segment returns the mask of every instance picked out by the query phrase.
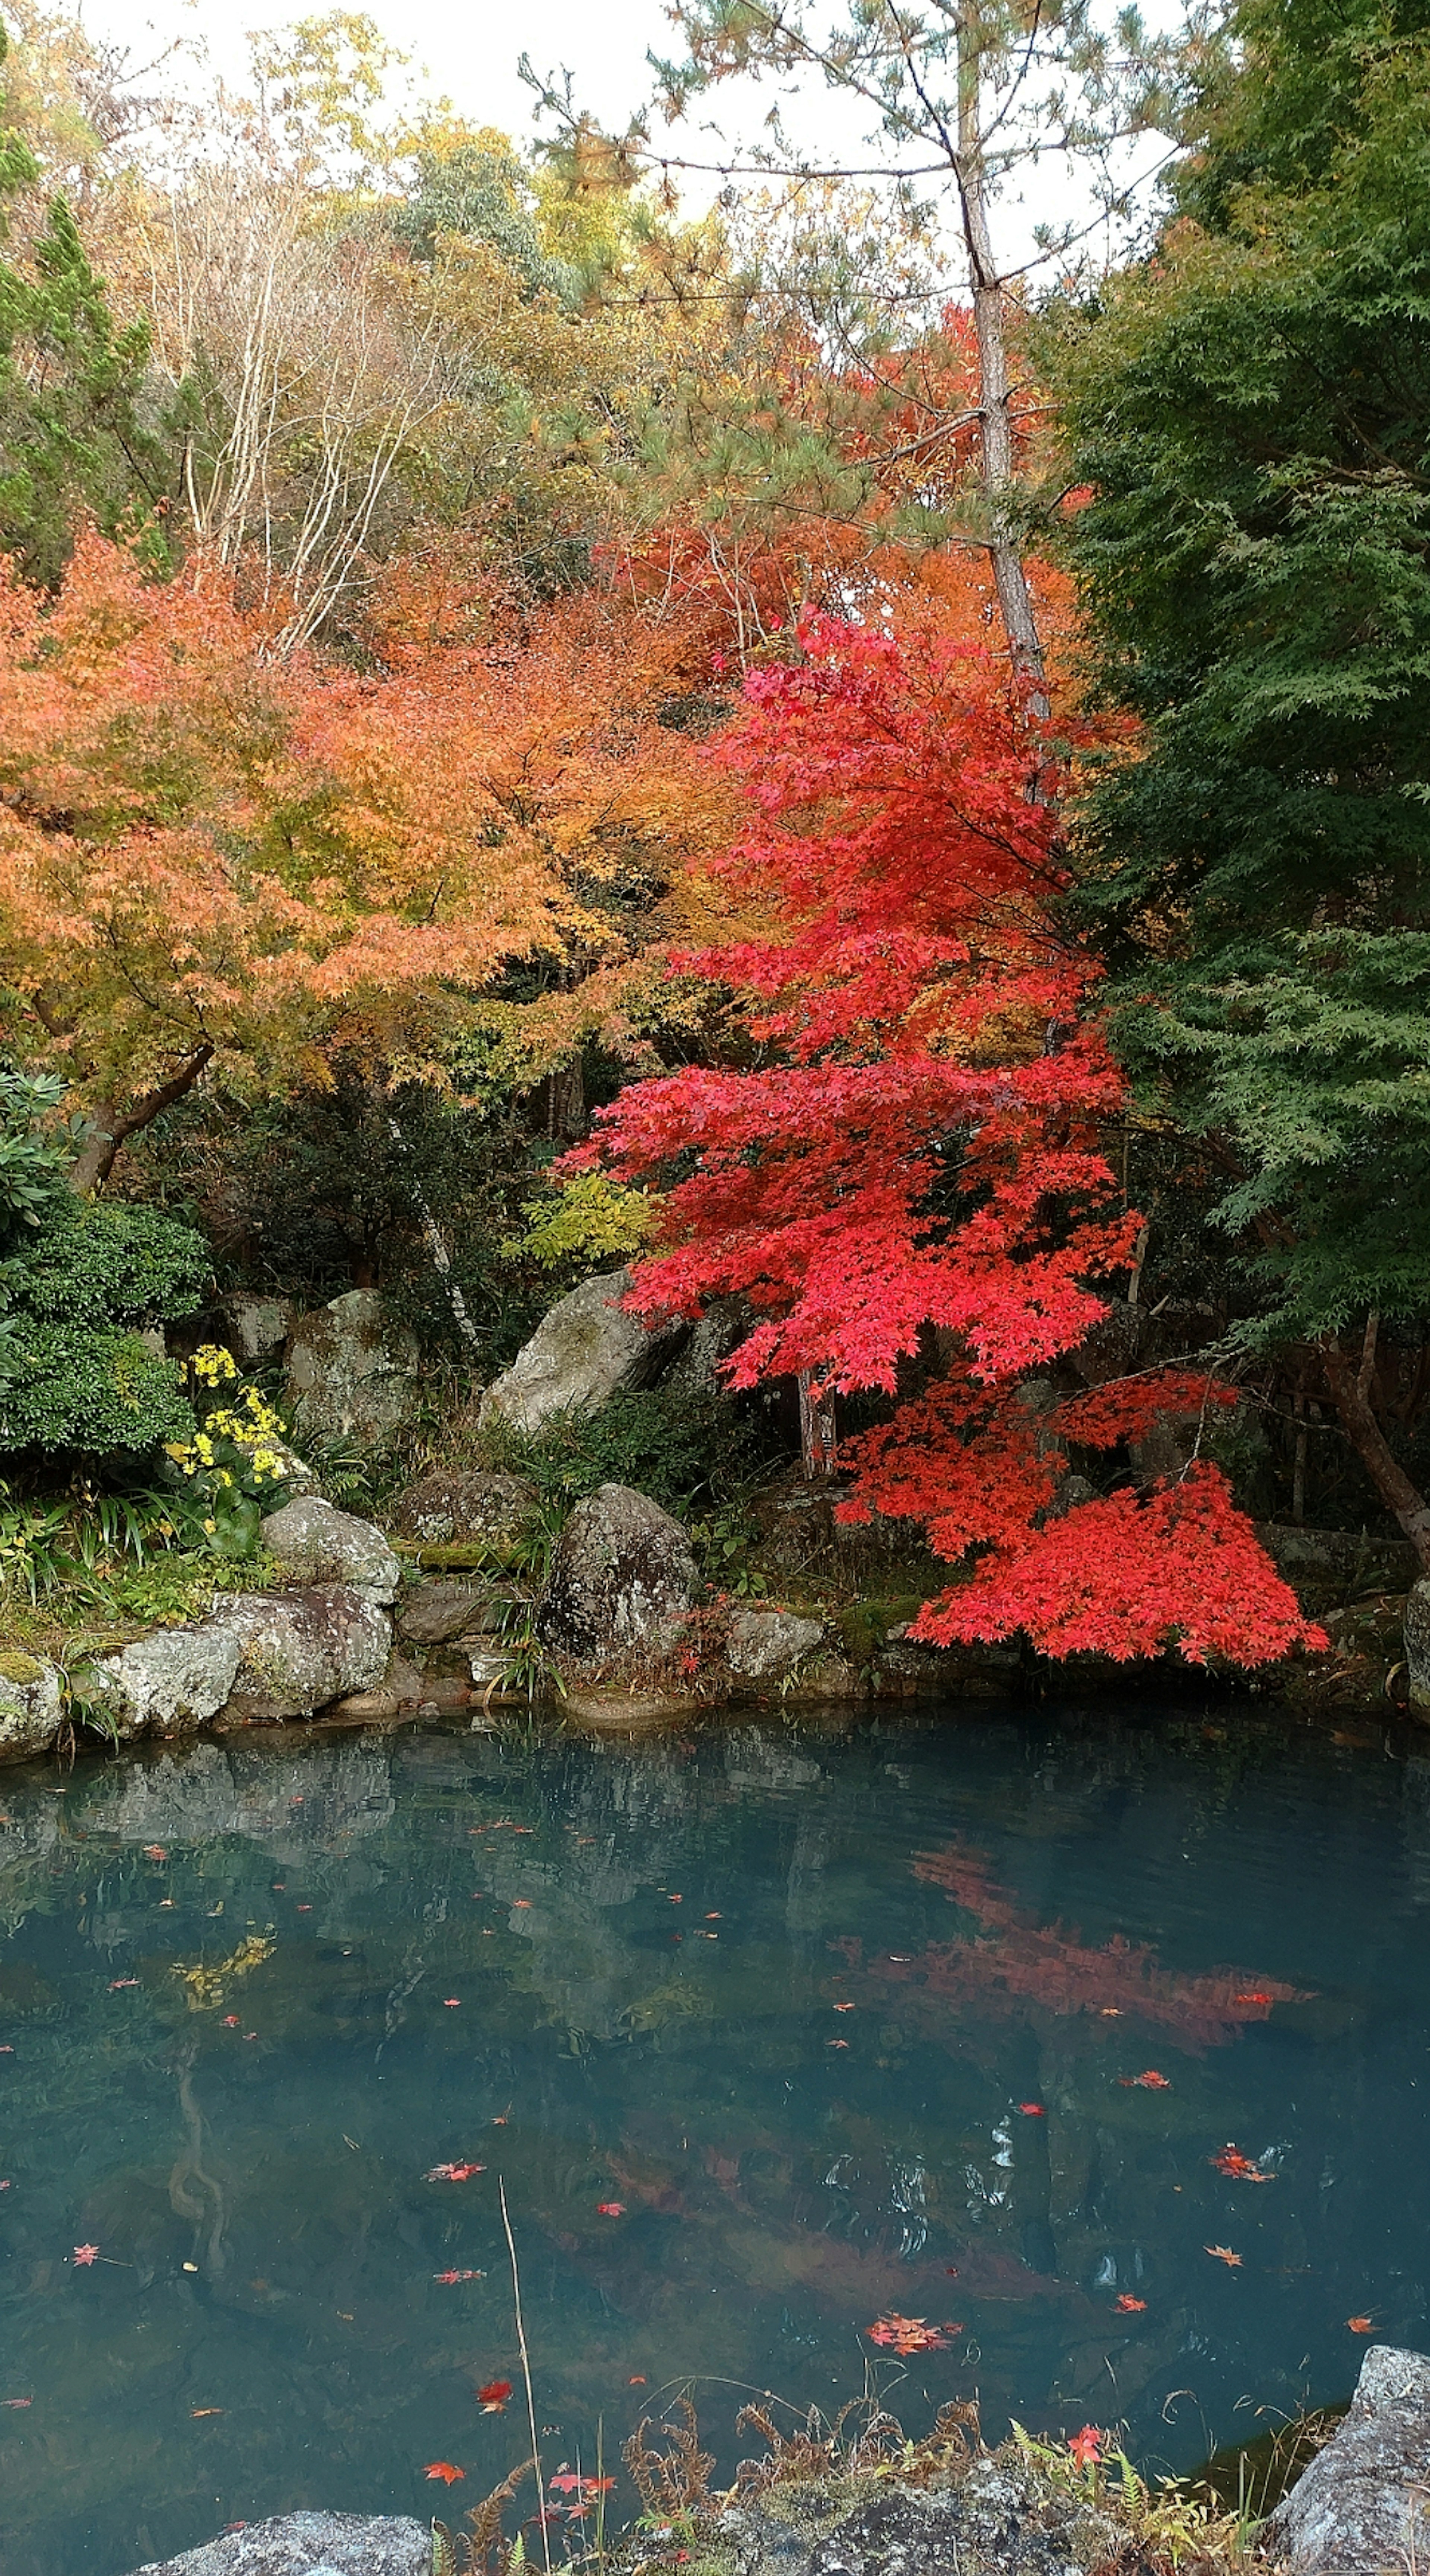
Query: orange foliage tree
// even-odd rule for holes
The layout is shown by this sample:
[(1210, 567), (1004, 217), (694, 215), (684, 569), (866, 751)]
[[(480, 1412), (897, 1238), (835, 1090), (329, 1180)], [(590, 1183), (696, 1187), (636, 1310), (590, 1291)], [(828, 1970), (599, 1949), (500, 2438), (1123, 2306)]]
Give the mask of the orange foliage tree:
[(507, 638), (480, 621), (424, 616), (411, 600), (393, 602), (376, 677), (269, 655), (267, 628), (244, 608), (231, 579), (200, 563), (170, 585), (151, 583), (128, 551), (88, 533), (53, 600), (9, 576), (0, 587), (0, 680), (8, 715), (0, 758), (0, 922), (12, 1043), (60, 1070), (90, 1126), (74, 1185), (88, 1191), (106, 1180), (122, 1143), (207, 1075), (243, 1090), (325, 1080), (333, 1047), (360, 1039), (399, 1080), (432, 1071), (435, 1052), (518, 960), (554, 968), (547, 1049), (568, 1045), (577, 1021), (628, 1028), (655, 876), (712, 831), (720, 790), (696, 777), (687, 740), (658, 719), (679, 678), (677, 642), (634, 611), (595, 597), (556, 605)]

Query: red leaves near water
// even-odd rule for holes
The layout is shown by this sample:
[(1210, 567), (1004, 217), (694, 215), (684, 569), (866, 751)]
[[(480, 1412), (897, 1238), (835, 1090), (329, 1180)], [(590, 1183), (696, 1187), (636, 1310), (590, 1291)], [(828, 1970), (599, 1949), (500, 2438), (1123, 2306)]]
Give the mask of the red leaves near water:
[(443, 2461), (436, 2461), (427, 2464), (424, 2473), (428, 2480), (440, 2481), (449, 2485), (465, 2478), (465, 2471), (449, 2462)]
[(1017, 2105), (1018, 2112), (1023, 2116), (1033, 2118), (1043, 2118), (1047, 2117), (1045, 2105), (1034, 2102), (1022, 2102)]
[(1269, 2183), (1276, 2178), (1242, 2154), (1232, 2143), (1225, 2146), (1208, 2160), (1217, 2171), (1230, 2178), (1261, 2184)]
[(1148, 2069), (1136, 2077), (1123, 2077), (1118, 2080), (1125, 2087), (1135, 2088), (1157, 2091), (1171, 2089), (1168, 2079), (1155, 2069)]
[(432, 2277), (436, 2281), (443, 2284), (465, 2283), (485, 2276), (484, 2271), (471, 2269), (451, 2269), (435, 2273)]
[(512, 2394), (513, 2384), (508, 2380), (495, 2380), (480, 2387), (477, 2391), (478, 2401), (483, 2413), (500, 2413), (504, 2410)]
[(462, 2182), (487, 2170), (483, 2164), (472, 2162), (439, 2164), (428, 2170), (423, 2179), (430, 2181), (441, 2181)]
[(876, 2345), (889, 2348), (904, 2356), (924, 2351), (946, 2348), (952, 2337), (963, 2330), (959, 2324), (945, 2329), (931, 2326), (923, 2319), (907, 2317), (897, 2312), (888, 2312), (866, 2330), (867, 2338)]
[(626, 2205), (616, 2201), (607, 2201), (597, 2204), (598, 2214), (610, 2217), (620, 2217), (626, 2213)]
[(1353, 2333), (1359, 2335), (1368, 2335), (1376, 2331), (1372, 2317), (1364, 2315), (1350, 2317), (1346, 2321), (1347, 2328)]
[(1123, 2314), (1144, 2313), (1147, 2307), (1147, 2302), (1125, 2293), (1119, 2295), (1115, 2301), (1116, 2312)]
[(92, 2267), (100, 2255), (98, 2246), (91, 2244), (74, 2246), (72, 2257), (73, 2262), (77, 2268)]
[(1225, 2246), (1217, 2245), (1207, 2245), (1204, 2249), (1208, 2255), (1223, 2262), (1230, 2268), (1242, 2268), (1244, 2263), (1242, 2255)]
[(1094, 2467), (1100, 2462), (1102, 2455), (1102, 2444), (1105, 2436), (1099, 2428), (1087, 2424), (1074, 2436), (1068, 2438), (1068, 2449), (1072, 2459), (1079, 2467)]
[(939, 1378), (884, 1426), (844, 1445), (855, 1484), (838, 1517), (911, 1519), (967, 1578), (922, 1609), (912, 1633), (932, 1643), (991, 1641), (1020, 1629), (1051, 1656), (1091, 1649), (1125, 1660), (1172, 1646), (1187, 1660), (1257, 1664), (1317, 1641), (1216, 1468), (1204, 1461), (1145, 1495), (1129, 1483), (1049, 1517), (1071, 1444), (1107, 1449), (1229, 1400), (1204, 1371), (1166, 1370), (1100, 1387), (1037, 1419), (1020, 1400), (1020, 1383), (1081, 1343), (1108, 1310), (1097, 1285), (1130, 1265), (1139, 1229), (1101, 1146), (1125, 1089), (1095, 1020), (1095, 969), (1071, 951), (1048, 917), (1065, 875), (1054, 806), (1028, 793), (1034, 756), (1019, 695), (990, 657), (941, 628), (934, 613), (893, 633), (811, 614), (800, 621), (797, 653), (748, 677), (742, 710), (709, 756), (744, 792), (746, 828), (714, 873), (729, 899), (730, 943), (679, 962), (686, 971), (742, 994), (756, 1061), (742, 1069), (700, 1065), (627, 1087), (565, 1169), (599, 1168), (662, 1192), (664, 1244), (636, 1268), (633, 1302), (643, 1314), (696, 1316), (711, 1296), (742, 1293), (757, 1321), (726, 1367), (737, 1389), (801, 1371), (825, 1394), (896, 1389), (900, 1362), (938, 1342)]

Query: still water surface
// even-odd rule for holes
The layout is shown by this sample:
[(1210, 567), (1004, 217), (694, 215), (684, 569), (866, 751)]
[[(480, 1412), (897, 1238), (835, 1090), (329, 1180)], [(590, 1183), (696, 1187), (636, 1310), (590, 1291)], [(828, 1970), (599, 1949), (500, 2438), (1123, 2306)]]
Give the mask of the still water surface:
[[(980, 2392), (989, 2428), (1125, 2423), (1142, 2458), (1181, 2470), (1281, 2413), (1345, 2396), (1365, 2345), (1346, 2320), (1424, 2346), (1430, 2241), (1430, 1762), (1362, 1744), (1127, 1704), (706, 1731), (691, 1741), (611, 1751), (563, 1738), (414, 1732), (8, 1772), (0, 1790), (0, 2559), (2, 2576), (111, 2576), (245, 2520), (306, 2504), (459, 2516), (523, 2454), (522, 2402), (497, 2185), (504, 2178), (518, 2248), (546, 2469), (611, 2467), (638, 2412), (694, 2381), (705, 2439), (734, 2468), (734, 2413), (748, 2392), (832, 2407), (874, 2378), (913, 2432), (949, 2397)], [(891, 2312), (935, 2327), (942, 2345), (902, 2359), (866, 2329)], [(478, 2388), (517, 2381), (506, 2412), (481, 2412)], [(466, 2473), (448, 2487), (423, 2474), (438, 2459)]]

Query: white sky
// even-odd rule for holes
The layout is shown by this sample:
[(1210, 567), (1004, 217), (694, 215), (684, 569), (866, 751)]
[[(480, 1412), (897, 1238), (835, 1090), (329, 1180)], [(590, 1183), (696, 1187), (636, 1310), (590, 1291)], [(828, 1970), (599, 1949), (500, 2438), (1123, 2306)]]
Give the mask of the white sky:
[[(346, 0), (372, 17), (387, 40), (412, 57), (424, 90), (449, 96), (460, 114), (528, 142), (535, 131), (533, 93), (518, 79), (517, 60), (526, 51), (539, 75), (572, 74), (574, 100), (608, 130), (620, 130), (651, 94), (647, 52), (681, 52), (662, 0), (443, 0)], [(94, 34), (128, 45), (138, 68), (177, 37), (202, 44), (215, 71), (240, 88), (246, 72), (245, 34), (321, 13), (329, 0), (80, 0), (84, 20)], [(996, 225), (995, 250), (1005, 269), (1031, 257), (1033, 224), (1081, 220), (1089, 204), (1076, 180), (1054, 155), (1010, 186)], [(747, 83), (725, 84), (670, 136), (672, 154), (695, 163), (728, 157), (730, 140), (756, 139), (770, 98)], [(878, 162), (891, 147), (869, 141), (862, 107), (817, 87), (806, 94), (791, 121), (807, 149), (833, 164)], [(675, 173), (682, 195), (694, 210), (704, 206), (720, 183), (717, 178)], [(1135, 168), (1150, 168), (1165, 147), (1149, 136), (1135, 148)], [(1177, 15), (1176, 0), (1153, 0), (1146, 14), (1155, 25)], [(957, 291), (962, 276), (950, 244), (950, 285)]]

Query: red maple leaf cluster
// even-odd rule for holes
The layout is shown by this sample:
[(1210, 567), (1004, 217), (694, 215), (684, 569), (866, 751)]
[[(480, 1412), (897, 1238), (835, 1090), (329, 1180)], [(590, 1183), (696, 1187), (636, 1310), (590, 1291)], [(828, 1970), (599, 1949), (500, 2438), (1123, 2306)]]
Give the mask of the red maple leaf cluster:
[(1104, 1126), (1125, 1107), (1123, 1081), (1097, 1026), (1095, 970), (1057, 931), (1054, 899), (1065, 881), (1055, 812), (1031, 790), (1024, 709), (986, 655), (931, 625), (889, 634), (811, 616), (789, 661), (749, 677), (740, 715), (711, 755), (744, 792), (748, 826), (716, 873), (731, 910), (731, 942), (679, 962), (741, 996), (755, 1060), (735, 1069), (699, 1065), (627, 1088), (568, 1164), (665, 1190), (663, 1243), (637, 1270), (633, 1301), (645, 1315), (696, 1315), (710, 1296), (741, 1292), (757, 1319), (727, 1368), (735, 1388), (803, 1372), (823, 1394), (876, 1389), (893, 1398), (916, 1357), (934, 1383), (840, 1455), (855, 1478), (841, 1515), (913, 1517), (962, 1578), (923, 1611), (913, 1633), (934, 1643), (996, 1639), (1023, 1629), (1043, 1652), (1142, 1656), (1173, 1643), (1186, 1659), (1259, 1663), (1315, 1639), (1215, 1467), (1201, 1462), (1171, 1485), (1128, 1485), (1052, 1514), (1069, 1442), (1104, 1451), (1227, 1399), (1204, 1374), (1165, 1370), (1077, 1396), (1047, 1421), (1020, 1399), (1021, 1382), (1079, 1345), (1108, 1310), (1098, 1285), (1129, 1266), (1139, 1226), (1102, 1148)]

